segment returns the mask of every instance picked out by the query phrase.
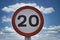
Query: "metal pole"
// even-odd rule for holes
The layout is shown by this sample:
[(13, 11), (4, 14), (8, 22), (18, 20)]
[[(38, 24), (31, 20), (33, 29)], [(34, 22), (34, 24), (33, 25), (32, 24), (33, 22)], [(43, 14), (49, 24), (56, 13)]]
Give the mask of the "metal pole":
[(25, 37), (25, 40), (31, 40), (31, 37)]

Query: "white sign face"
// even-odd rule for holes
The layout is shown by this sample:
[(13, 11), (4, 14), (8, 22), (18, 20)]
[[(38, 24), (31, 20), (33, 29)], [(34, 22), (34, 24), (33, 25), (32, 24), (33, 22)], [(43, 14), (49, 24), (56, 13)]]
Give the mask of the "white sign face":
[(16, 15), (15, 22), (16, 25), (19, 30), (25, 33), (31, 33), (35, 31), (39, 28), (40, 22), (40, 18), (38, 14), (36, 14), (38, 13), (33, 10), (29, 9), (25, 9), (21, 11)]

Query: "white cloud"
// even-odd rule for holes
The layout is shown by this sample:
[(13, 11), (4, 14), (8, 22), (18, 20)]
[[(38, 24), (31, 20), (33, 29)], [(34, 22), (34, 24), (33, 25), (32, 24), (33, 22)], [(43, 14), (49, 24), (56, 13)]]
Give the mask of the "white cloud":
[(42, 13), (47, 14), (51, 13), (55, 11), (53, 7), (50, 7), (46, 8), (42, 6), (39, 6), (35, 3), (17, 3), (12, 5), (6, 6), (3, 8), (2, 7), (2, 11), (9, 12), (7, 13), (12, 12), (14, 12), (19, 8), (23, 6), (28, 6), (26, 5), (31, 6), (32, 6), (36, 8), (42, 12)]
[(0, 35), (4, 33), (2, 32), (0, 32)]
[(12, 27), (9, 27), (7, 26), (3, 29), (1, 30), (5, 33), (9, 32), (7, 33), (14, 33), (15, 32)]
[(12, 27), (11, 27), (5, 26), (7, 27), (2, 28), (0, 32), (0, 40), (23, 40), (24, 38), (24, 37), (16, 33)]
[(45, 30), (48, 28), (46, 27), (41, 28), (44, 30)]
[(47, 28), (48, 27), (43, 27), (43, 30), (55, 31), (60, 31), (60, 26), (50, 26)]
[[(59, 33), (60, 31), (58, 32), (58, 29), (60, 30), (59, 28), (60, 28), (60, 26), (49, 26), (48, 28), (46, 27), (43, 28), (42, 31), (46, 31), (46, 33), (44, 32), (44, 33), (41, 33), (41, 32), (40, 33), (32, 37), (32, 39), (31, 40), (60, 40), (60, 36)], [(24, 37), (16, 33), (12, 27), (9, 27), (7, 26), (1, 29), (1, 31), (0, 31), (0, 40), (24, 40)], [(55, 34), (55, 31), (57, 31), (57, 33)], [(54, 28), (54, 29), (53, 28)], [(56, 30), (55, 30), (56, 29)], [(51, 33), (52, 33), (52, 34)], [(57, 35), (56, 35), (57, 34)]]
[(42, 13), (48, 14), (54, 12), (54, 11), (53, 7), (50, 7), (46, 8), (42, 6), (41, 7), (40, 9)]
[(11, 22), (11, 18), (9, 18), (5, 16), (3, 16), (2, 19), (3, 22)]
[(43, 29), (43, 33), (51, 35), (49, 34), (58, 34), (56, 33), (60, 32), (60, 26), (51, 26), (47, 27), (43, 27), (42, 31)]

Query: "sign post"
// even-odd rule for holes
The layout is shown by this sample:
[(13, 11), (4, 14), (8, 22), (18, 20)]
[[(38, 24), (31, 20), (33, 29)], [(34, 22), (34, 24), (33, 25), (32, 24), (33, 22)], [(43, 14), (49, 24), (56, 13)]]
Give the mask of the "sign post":
[(31, 37), (25, 37), (25, 40), (31, 40)]
[(31, 36), (35, 35), (36, 34), (41, 31), (42, 27), (43, 27), (44, 21), (42, 13), (36, 8), (31, 6), (24, 6), (16, 10), (12, 18), (12, 24), (15, 31), (19, 34), (23, 36), (25, 36), (25, 40), (31, 40)]

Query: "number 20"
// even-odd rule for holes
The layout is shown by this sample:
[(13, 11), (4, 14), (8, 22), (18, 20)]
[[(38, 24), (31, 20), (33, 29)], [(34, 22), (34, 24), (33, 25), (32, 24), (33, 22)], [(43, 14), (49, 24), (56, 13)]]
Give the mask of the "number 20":
[[(39, 20), (37, 16), (35, 15), (31, 15), (29, 18), (29, 24), (33, 27), (37, 26), (39, 24)], [(26, 16), (22, 15), (20, 15), (20, 17), (19, 15), (17, 19), (20, 20), (20, 18), (24, 18), (24, 19), (20, 24), (19, 22), (18, 27), (26, 27), (27, 25), (23, 23), (25, 23), (27, 19)], [(34, 24), (32, 24), (31, 20), (34, 16), (36, 19), (36, 23)]]

